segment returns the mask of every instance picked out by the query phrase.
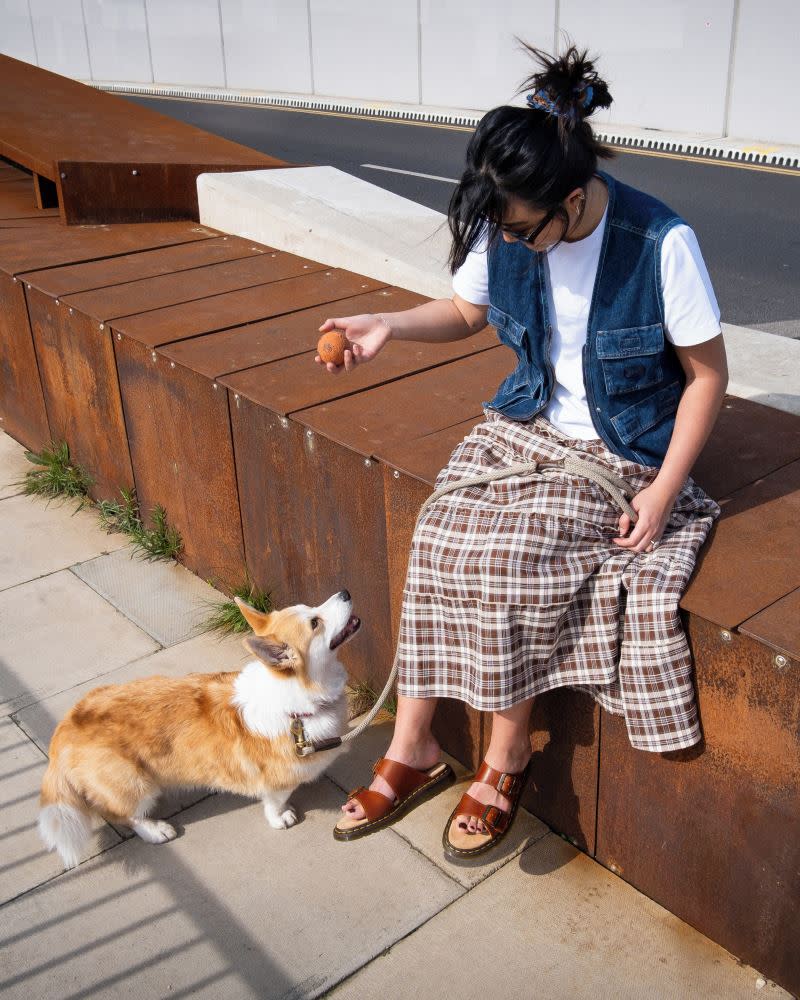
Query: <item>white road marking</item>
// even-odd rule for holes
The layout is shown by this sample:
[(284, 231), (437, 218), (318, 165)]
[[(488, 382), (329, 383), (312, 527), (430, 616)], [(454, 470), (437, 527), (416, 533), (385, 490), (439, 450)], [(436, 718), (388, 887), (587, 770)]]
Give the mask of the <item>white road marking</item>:
[(418, 172), (371, 164), (361, 164), (362, 168), (366, 168), (412, 176), (455, 184), (459, 183), (458, 179)]

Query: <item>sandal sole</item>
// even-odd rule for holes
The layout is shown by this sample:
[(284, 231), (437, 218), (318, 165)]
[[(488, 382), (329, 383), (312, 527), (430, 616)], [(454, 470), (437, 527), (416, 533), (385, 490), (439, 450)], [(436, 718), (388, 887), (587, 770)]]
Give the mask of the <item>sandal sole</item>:
[(393, 823), (400, 818), (412, 808), (426, 800), (443, 784), (452, 784), (457, 777), (449, 764), (445, 763), (443, 771), (439, 773), (430, 781), (421, 786), (409, 795), (384, 816), (369, 823), (346, 830), (333, 829), (333, 837), (338, 841), (350, 841), (370, 834)]
[(469, 859), (480, 855), (496, 846), (511, 830), (527, 780), (530, 766), (530, 761), (522, 773), (522, 786), (518, 795), (512, 805), (508, 825), (504, 831), (484, 844), (474, 849), (466, 850), (455, 847), (449, 840), (448, 833), (453, 820), (458, 814), (458, 804), (446, 822), (442, 837), (442, 843), (445, 855), (452, 860), (458, 860)]

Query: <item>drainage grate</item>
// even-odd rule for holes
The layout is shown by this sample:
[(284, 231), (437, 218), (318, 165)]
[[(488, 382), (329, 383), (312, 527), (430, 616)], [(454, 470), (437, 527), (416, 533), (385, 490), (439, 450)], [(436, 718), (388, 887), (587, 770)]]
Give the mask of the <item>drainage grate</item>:
[[(482, 113), (466, 114), (433, 113), (419, 109), (382, 108), (367, 104), (306, 97), (293, 97), (245, 92), (140, 84), (88, 83), (103, 91), (122, 94), (209, 101), (237, 105), (251, 105), (356, 115), (379, 120), (410, 121), (474, 128), (482, 117)], [(775, 151), (761, 152), (720, 145), (713, 140), (672, 140), (655, 137), (634, 137), (609, 129), (595, 128), (595, 135), (600, 141), (613, 146), (695, 156), (715, 159), (800, 169), (800, 153)]]

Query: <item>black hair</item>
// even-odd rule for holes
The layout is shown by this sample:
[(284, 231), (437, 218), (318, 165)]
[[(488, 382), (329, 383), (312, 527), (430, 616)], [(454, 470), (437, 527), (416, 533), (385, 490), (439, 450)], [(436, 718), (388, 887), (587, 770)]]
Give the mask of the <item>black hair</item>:
[(521, 45), (543, 68), (525, 79), (517, 93), (530, 89), (545, 96), (537, 105), (521, 107), (505, 105), (492, 109), (482, 118), (468, 144), (465, 169), (448, 205), (448, 223), (453, 239), (448, 264), (454, 274), (478, 242), (488, 223), (489, 242), (496, 238), (509, 197), (516, 197), (559, 218), (566, 232), (570, 220), (561, 202), (575, 188), (585, 186), (596, 171), (598, 157), (609, 158), (615, 154), (596, 139), (586, 119), (598, 108), (606, 108), (613, 102), (605, 82), (599, 78), (586, 50), (579, 52), (572, 43), (561, 56), (551, 56), (517, 38)]

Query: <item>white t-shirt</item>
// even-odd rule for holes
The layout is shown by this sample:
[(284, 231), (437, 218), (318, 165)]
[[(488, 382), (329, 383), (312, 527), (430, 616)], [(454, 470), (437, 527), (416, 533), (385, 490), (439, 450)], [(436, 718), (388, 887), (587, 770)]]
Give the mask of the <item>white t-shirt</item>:
[[(545, 255), (550, 275), (551, 296), (549, 307), (552, 330), (550, 355), (556, 382), (551, 399), (542, 412), (547, 419), (571, 438), (599, 439), (590, 415), (583, 379), (582, 348), (586, 341), (588, 316), (607, 216), (607, 206), (602, 219), (590, 236), (572, 243), (563, 242)], [(699, 344), (721, 333), (719, 308), (693, 229), (682, 224), (672, 228), (665, 236), (662, 244), (661, 267), (666, 339), (679, 346)], [(484, 237), (453, 277), (453, 291), (463, 299), (477, 305), (489, 305), (486, 241)]]

